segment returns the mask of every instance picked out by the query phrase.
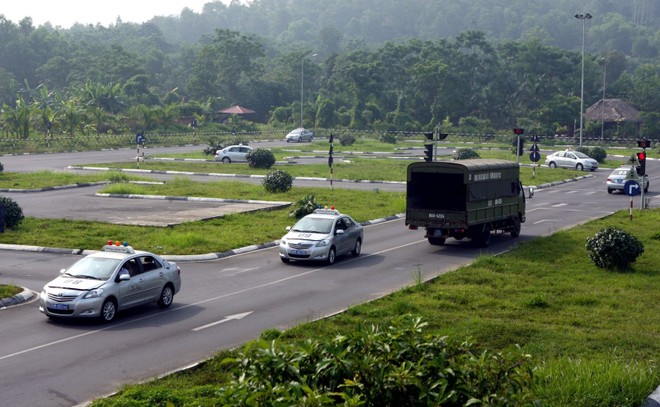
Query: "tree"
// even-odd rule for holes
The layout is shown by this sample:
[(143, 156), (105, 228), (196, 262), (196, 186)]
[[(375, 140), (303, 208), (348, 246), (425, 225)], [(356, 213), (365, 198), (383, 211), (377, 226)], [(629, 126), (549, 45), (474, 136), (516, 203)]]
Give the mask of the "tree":
[(203, 47), (195, 62), (194, 72), (191, 78), (190, 87), (199, 97), (217, 96), (222, 93), (228, 100), (235, 101), (239, 100), (240, 94), (240, 85), (245, 82), (259, 77), (262, 72), (262, 67), (256, 60), (264, 56), (264, 48), (260, 41), (255, 37), (228, 30), (217, 30), (212, 43)]

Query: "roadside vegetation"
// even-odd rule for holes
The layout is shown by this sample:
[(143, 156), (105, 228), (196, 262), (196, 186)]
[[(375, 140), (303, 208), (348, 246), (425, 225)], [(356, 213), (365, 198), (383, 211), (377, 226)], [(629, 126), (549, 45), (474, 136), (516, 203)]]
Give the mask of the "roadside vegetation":
[[(371, 343), (372, 359), (358, 363), (364, 353), (337, 346), (325, 356), (364, 370), (348, 370), (347, 382), (335, 394), (334, 403), (321, 403), (317, 387), (301, 392), (296, 405), (337, 405), (340, 396), (353, 401), (366, 400), (363, 390), (366, 382), (373, 377), (372, 366), (380, 366), (389, 374), (376, 383), (382, 385), (389, 380), (414, 388), (413, 378), (407, 374), (429, 361), (417, 360), (415, 366), (403, 364), (393, 371), (385, 369), (385, 354), (374, 351), (382, 343), (378, 331), (407, 343), (411, 327), (401, 323), (401, 316), (409, 315), (426, 324), (416, 335), (423, 338), (445, 338), (452, 345), (446, 349), (457, 350), (456, 342), (473, 351), (473, 381), (461, 382), (476, 394), (485, 383), (475, 379), (487, 369), (504, 374), (505, 367), (519, 379), (520, 387), (500, 399), (492, 398), (489, 405), (530, 405), (530, 400), (544, 406), (637, 406), (660, 382), (660, 368), (657, 357), (660, 352), (660, 315), (653, 305), (659, 302), (660, 274), (655, 266), (660, 260), (658, 250), (646, 250), (626, 272), (603, 270), (590, 261), (586, 247), (587, 239), (606, 227), (620, 228), (635, 236), (648, 248), (657, 246), (660, 236), (656, 229), (647, 226), (660, 223), (660, 210), (637, 211), (632, 222), (625, 211), (564, 231), (523, 243), (518, 248), (499, 256), (483, 256), (470, 265), (440, 276), (427, 283), (418, 280), (419, 270), (410, 269), (411, 283), (407, 288), (378, 300), (355, 306), (333, 317), (300, 325), (287, 331), (269, 330), (262, 333), (261, 338), (232, 351), (222, 351), (198, 367), (143, 384), (127, 386), (115, 396), (95, 401), (93, 407), (160, 404), (158, 405), (195, 406), (222, 405), (228, 389), (238, 395), (251, 385), (253, 376), (263, 372), (266, 382), (284, 374), (291, 381), (282, 385), (304, 388), (305, 380), (294, 373), (298, 370), (307, 371), (311, 368), (297, 363), (302, 360), (308, 361), (315, 349), (326, 349), (344, 337), (346, 343)], [(262, 397), (274, 393), (274, 388), (263, 388), (253, 396)], [(407, 405), (427, 405), (416, 398)], [(457, 370), (470, 365), (466, 363), (451, 366)], [(327, 369), (338, 368), (330, 360)], [(498, 367), (488, 364), (499, 359)], [(448, 401), (442, 405), (460, 405)], [(320, 363), (326, 359), (313, 359)]]
[(0, 299), (5, 298), (11, 297), (21, 292), (23, 290), (19, 287), (17, 287), (12, 285), (8, 285), (0, 284)]
[(69, 186), (75, 186), (83, 184), (99, 183), (124, 182), (140, 180), (145, 180), (146, 178), (131, 175), (117, 171), (83, 174), (78, 174), (71, 172), (52, 171), (48, 170), (28, 172), (0, 172), (0, 190), (27, 190), (58, 187)]

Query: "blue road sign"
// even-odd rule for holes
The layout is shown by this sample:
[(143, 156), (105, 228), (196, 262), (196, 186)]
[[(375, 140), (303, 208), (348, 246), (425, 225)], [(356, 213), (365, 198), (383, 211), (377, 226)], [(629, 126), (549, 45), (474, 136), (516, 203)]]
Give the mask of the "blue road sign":
[(539, 152), (537, 151), (532, 151), (529, 156), (531, 161), (533, 162), (537, 162), (539, 161), (541, 157)]
[(631, 196), (635, 196), (640, 194), (641, 190), (640, 186), (638, 182), (634, 180), (628, 180), (624, 185), (624, 191), (626, 195)]

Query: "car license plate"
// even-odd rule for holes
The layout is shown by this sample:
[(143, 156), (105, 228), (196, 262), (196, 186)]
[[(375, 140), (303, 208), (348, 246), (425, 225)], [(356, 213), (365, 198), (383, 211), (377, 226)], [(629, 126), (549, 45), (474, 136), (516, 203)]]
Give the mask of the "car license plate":
[(291, 250), (291, 252), (290, 253), (294, 255), (306, 255), (308, 254), (306, 250)]
[(54, 303), (50, 303), (49, 302), (48, 307), (52, 309), (63, 310), (67, 310), (69, 309), (67, 304)]

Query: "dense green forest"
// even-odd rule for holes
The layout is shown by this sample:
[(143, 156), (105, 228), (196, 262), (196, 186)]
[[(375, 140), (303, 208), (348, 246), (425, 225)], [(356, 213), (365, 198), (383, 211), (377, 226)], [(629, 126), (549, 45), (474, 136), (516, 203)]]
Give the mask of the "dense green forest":
[[(194, 117), (202, 128), (224, 119), (217, 111), (236, 103), (257, 111), (250, 120), (280, 128), (296, 127), (302, 121), (306, 127), (428, 131), (441, 123), (444, 129), (488, 133), (521, 125), (540, 135), (572, 134), (579, 120), (583, 29), (585, 35), (584, 108), (604, 97), (622, 99), (640, 111), (645, 121), (641, 127), (624, 123), (606, 128), (608, 137), (643, 134), (651, 137), (660, 131), (660, 64), (659, 3), (653, 0), (585, 1), (584, 11), (575, 9), (574, 0), (364, 0), (360, 1), (256, 0), (226, 5), (220, 1), (208, 2), (200, 14), (186, 8), (176, 17), (157, 16), (144, 24), (117, 22), (109, 26), (77, 24), (67, 30), (47, 24), (35, 27), (29, 17), (14, 23), (0, 14), (0, 124), (4, 136), (26, 137), (32, 134), (91, 134), (173, 130), (189, 124)], [(586, 123), (587, 132), (600, 132), (600, 123)], [(577, 20), (574, 15), (588, 11), (593, 19)]]

